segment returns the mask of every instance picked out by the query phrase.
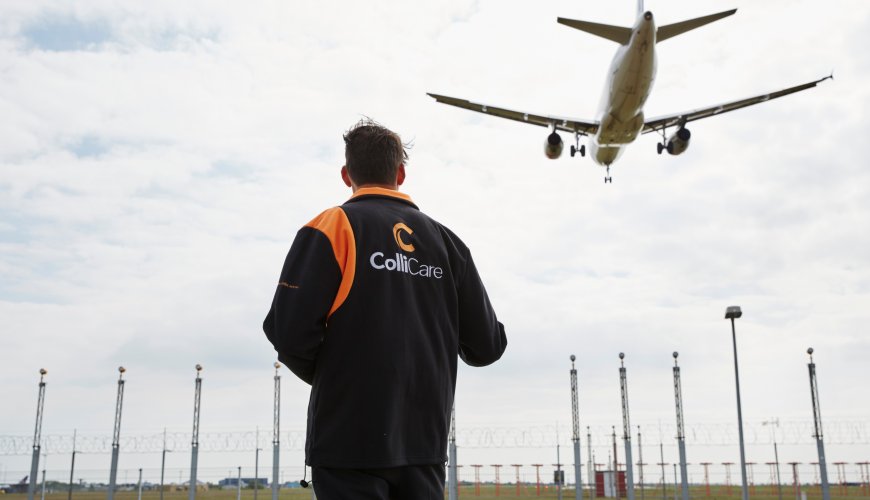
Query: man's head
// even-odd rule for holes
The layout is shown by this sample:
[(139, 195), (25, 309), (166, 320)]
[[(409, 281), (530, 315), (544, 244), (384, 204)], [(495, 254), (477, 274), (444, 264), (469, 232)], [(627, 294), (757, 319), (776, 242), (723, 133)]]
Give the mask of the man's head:
[(346, 164), (342, 169), (342, 177), (348, 186), (356, 187), (372, 185), (394, 188), (404, 182), (404, 163), (408, 158), (407, 151), (398, 134), (369, 119), (362, 119), (344, 134)]

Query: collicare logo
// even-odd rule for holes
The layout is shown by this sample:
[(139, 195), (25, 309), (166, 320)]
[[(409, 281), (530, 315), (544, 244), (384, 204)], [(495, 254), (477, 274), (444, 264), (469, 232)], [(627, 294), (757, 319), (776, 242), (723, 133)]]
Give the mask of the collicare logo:
[(400, 249), (409, 252), (414, 252), (415, 248), (412, 244), (405, 243), (402, 239), (401, 232), (405, 232), (409, 235), (413, 234), (413, 230), (405, 224), (400, 222), (394, 225), (393, 230), (393, 235), (396, 242)]
[[(373, 269), (380, 270), (384, 270), (408, 274), (417, 277), (441, 279), (445, 271), (439, 266), (422, 263), (416, 258), (407, 256), (397, 251), (393, 256), (387, 257), (382, 251), (376, 251), (370, 255), (369, 262)], [(400, 222), (394, 225), (392, 232), (396, 243), (401, 250), (408, 252), (414, 252), (415, 248), (413, 244), (407, 243), (402, 239), (402, 233), (409, 235), (413, 234), (413, 230), (405, 224)]]

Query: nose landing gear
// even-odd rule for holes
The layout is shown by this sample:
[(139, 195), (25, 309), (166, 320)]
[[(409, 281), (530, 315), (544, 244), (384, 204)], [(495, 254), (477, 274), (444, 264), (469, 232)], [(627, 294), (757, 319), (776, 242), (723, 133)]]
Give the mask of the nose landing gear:
[(604, 182), (607, 183), (612, 183), (612, 179), (610, 176), (610, 165), (606, 165), (607, 173), (604, 179)]

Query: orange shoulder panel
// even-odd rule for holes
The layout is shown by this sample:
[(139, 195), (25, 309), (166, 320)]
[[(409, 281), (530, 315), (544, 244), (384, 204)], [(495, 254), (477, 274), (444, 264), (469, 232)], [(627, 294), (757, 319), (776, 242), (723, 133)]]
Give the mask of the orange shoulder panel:
[(341, 282), (333, 304), (328, 314), (327, 319), (341, 306), (346, 299), (353, 284), (356, 262), (355, 238), (349, 221), (344, 211), (338, 206), (325, 211), (306, 225), (323, 233), (329, 240), (337, 262), (340, 268), (342, 276)]

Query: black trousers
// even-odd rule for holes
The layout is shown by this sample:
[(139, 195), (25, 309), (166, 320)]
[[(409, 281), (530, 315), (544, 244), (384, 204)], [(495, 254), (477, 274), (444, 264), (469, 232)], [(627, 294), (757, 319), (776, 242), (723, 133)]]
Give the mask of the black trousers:
[(443, 464), (376, 469), (340, 469), (320, 467), (312, 467), (312, 483), (318, 500), (444, 500), (445, 468)]

